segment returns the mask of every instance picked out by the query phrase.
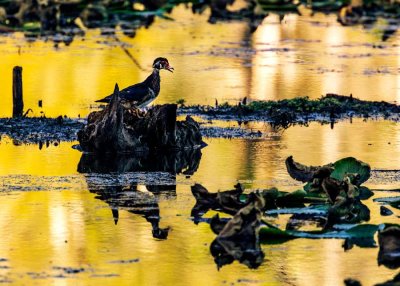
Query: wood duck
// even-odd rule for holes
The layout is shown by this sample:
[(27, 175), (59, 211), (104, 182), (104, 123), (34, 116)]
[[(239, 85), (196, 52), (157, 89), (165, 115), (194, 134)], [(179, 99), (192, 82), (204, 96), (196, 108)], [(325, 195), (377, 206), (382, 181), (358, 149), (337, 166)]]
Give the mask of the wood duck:
[[(168, 60), (162, 57), (159, 57), (154, 60), (153, 65), (153, 71), (143, 82), (135, 84), (124, 89), (120, 91), (119, 95), (123, 102), (129, 105), (133, 105), (139, 108), (143, 108), (153, 101), (158, 95), (160, 91), (160, 79), (159, 70), (164, 69), (173, 72), (174, 68), (170, 66)], [(104, 102), (109, 103), (113, 95), (110, 95), (102, 99), (95, 101), (98, 102)]]

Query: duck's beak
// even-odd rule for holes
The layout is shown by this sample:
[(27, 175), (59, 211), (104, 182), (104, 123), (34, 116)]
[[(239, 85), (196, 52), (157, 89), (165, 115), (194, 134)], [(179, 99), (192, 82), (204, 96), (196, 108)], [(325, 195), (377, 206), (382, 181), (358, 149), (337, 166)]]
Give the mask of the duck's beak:
[(173, 72), (174, 68), (168, 65), (168, 66), (165, 67), (165, 69), (171, 72)]

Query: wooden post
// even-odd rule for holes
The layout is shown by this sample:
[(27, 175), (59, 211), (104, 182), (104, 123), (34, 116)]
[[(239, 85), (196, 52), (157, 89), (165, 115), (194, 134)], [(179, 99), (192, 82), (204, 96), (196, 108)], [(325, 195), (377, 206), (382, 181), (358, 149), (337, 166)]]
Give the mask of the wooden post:
[(23, 113), (23, 107), (24, 107), (23, 103), (23, 99), (22, 78), (22, 67), (16, 65), (13, 69), (13, 117), (22, 117)]

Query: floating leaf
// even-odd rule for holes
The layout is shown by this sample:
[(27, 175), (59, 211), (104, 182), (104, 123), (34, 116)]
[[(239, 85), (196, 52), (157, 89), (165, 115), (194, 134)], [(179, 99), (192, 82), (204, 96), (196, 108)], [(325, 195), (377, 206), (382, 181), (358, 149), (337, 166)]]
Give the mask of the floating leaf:
[(285, 208), (281, 209), (269, 210), (265, 212), (266, 215), (287, 214), (306, 214), (323, 215), (327, 215), (329, 207), (329, 205), (314, 205), (312, 206), (300, 208)]
[(388, 216), (393, 215), (393, 211), (392, 211), (384, 206), (381, 206), (380, 209), (380, 214), (383, 216)]
[(333, 164), (334, 170), (330, 175), (330, 177), (334, 178), (341, 181), (344, 180), (345, 176), (351, 174), (353, 175), (352, 182), (354, 185), (359, 186), (368, 180), (370, 176), (371, 169), (369, 165), (352, 157), (348, 157), (338, 161)]
[(329, 209), (328, 216), (328, 222), (327, 227), (335, 224), (344, 223), (359, 223), (363, 221), (370, 221), (370, 211), (368, 207), (360, 202), (359, 200), (348, 198), (338, 202), (333, 206)]
[(366, 200), (373, 196), (374, 194), (370, 189), (364, 186), (360, 186), (359, 188), (358, 186), (359, 194), (359, 199), (362, 200)]
[(325, 239), (329, 238), (334, 239), (366, 239), (373, 240), (374, 234), (378, 229), (378, 225), (367, 224), (363, 224), (352, 227), (348, 229), (337, 231), (320, 231), (308, 232), (289, 230), (282, 230), (276, 227), (269, 225), (261, 227), (259, 233), (261, 242), (268, 243), (273, 243), (279, 240), (285, 239), (285, 240), (298, 238), (321, 239)]
[(269, 0), (259, 0), (256, 2), (258, 2), (261, 8), (265, 11), (269, 11), (288, 12), (294, 12), (298, 13), (298, 4), (293, 4), (295, 3), (290, 2), (278, 0), (279, 1)]
[(240, 184), (234, 185), (235, 189), (222, 192), (212, 193), (208, 192), (206, 188), (199, 184), (194, 184), (191, 188), (192, 193), (196, 200), (196, 203), (192, 210), (191, 215), (197, 220), (206, 212), (211, 209), (216, 210), (220, 210), (226, 213), (230, 214), (234, 214), (248, 203), (241, 201), (242, 194), (244, 190)]
[(380, 265), (382, 264), (389, 268), (394, 269), (400, 267), (400, 226), (395, 224), (386, 224), (382, 225), (381, 224), (378, 234), (379, 249), (378, 258), (378, 264)]
[(313, 231), (318, 230), (319, 230), (325, 226), (327, 222), (327, 217), (326, 215), (304, 214), (293, 214), (289, 219), (286, 225), (286, 230), (308, 231), (313, 230)]
[(336, 199), (340, 193), (345, 191), (342, 182), (336, 179), (328, 177), (323, 180), (321, 186), (323, 187), (322, 188), (327, 195), (331, 203), (334, 203)]
[(304, 182), (312, 182), (314, 178), (323, 178), (328, 177), (331, 173), (333, 169), (332, 169), (331, 165), (319, 166), (306, 166), (294, 161), (292, 156), (289, 156), (286, 160), (285, 162), (287, 170), (289, 174), (293, 179), (298, 180)]
[(250, 268), (257, 268), (262, 262), (264, 258), (264, 254), (261, 249), (259, 244), (258, 233), (261, 218), (262, 214), (261, 210), (264, 206), (264, 198), (258, 193), (252, 193), (249, 197), (249, 203), (235, 214), (234, 217), (225, 224), (217, 217), (214, 217), (212, 221), (212, 227), (213, 231), (218, 232), (218, 235), (211, 245), (210, 250), (218, 267), (219, 268), (236, 260), (246, 265)]
[(390, 197), (378, 198), (372, 200), (375, 202), (377, 202), (387, 204), (397, 209), (400, 209), (400, 197), (398, 196), (394, 197)]
[(210, 221), (210, 225), (211, 229), (214, 233), (218, 235), (223, 229), (229, 220), (230, 219), (222, 219), (220, 218), (218, 213), (212, 217)]
[(41, 27), (41, 26), (40, 22), (27, 22), (23, 24), (22, 29), (28, 31), (39, 31)]

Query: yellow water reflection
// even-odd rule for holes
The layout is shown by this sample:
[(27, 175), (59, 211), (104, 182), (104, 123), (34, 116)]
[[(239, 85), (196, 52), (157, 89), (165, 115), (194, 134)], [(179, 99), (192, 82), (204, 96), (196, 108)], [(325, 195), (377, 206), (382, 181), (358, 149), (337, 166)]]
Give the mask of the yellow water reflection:
[[(358, 279), (366, 286), (391, 279), (397, 272), (377, 265), (377, 248), (367, 249), (356, 248), (344, 253), (340, 240), (297, 240), (279, 245), (263, 245), (266, 259), (259, 269), (251, 270), (236, 262), (217, 271), (208, 247), (215, 236), (206, 223), (196, 225), (188, 218), (195, 201), (190, 191), (190, 183), (200, 182), (212, 191), (223, 190), (232, 187), (238, 179), (252, 187), (264, 187), (277, 186), (282, 189), (292, 190), (301, 185), (289, 178), (285, 170), (284, 159), (291, 154), (296, 160), (309, 164), (323, 164), (351, 155), (370, 163), (372, 168), (387, 169), (398, 168), (398, 163), (394, 158), (400, 158), (399, 126), (392, 122), (378, 121), (363, 122), (359, 120), (352, 123), (347, 122), (335, 125), (333, 130), (327, 125), (312, 124), (308, 127), (293, 127), (276, 136), (263, 140), (240, 140), (208, 139), (209, 146), (203, 149), (203, 154), (198, 171), (189, 179), (179, 176), (176, 196), (160, 197), (160, 227), (170, 226), (171, 230), (167, 240), (161, 241), (152, 238), (151, 224), (139, 215), (120, 210), (119, 222), (115, 226), (110, 207), (88, 190), (86, 177), (76, 172), (81, 153), (71, 148), (72, 143), (63, 143), (58, 147), (51, 146), (40, 151), (36, 145), (16, 146), (3, 140), (0, 145), (1, 166), (0, 171), (0, 187), (13, 185), (13, 180), (22, 180), (27, 177), (14, 176), (11, 180), (7, 174), (26, 174), (55, 188), (62, 186), (64, 190), (2, 192), (0, 203), (0, 226), (2, 237), (0, 244), (0, 258), (8, 259), (0, 264), (11, 268), (0, 269), (0, 274), (19, 285), (75, 284), (84, 285), (189, 285), (220, 285), (240, 282), (260, 285), (341, 285), (344, 279), (350, 277)], [(371, 223), (381, 223), (383, 218), (379, 214), (379, 205), (370, 200), (365, 203), (371, 210)], [(57, 267), (68, 267), (83, 268), (85, 272), (68, 275)], [(139, 259), (139, 262), (121, 264), (114, 261)], [(388, 223), (398, 219), (394, 216), (384, 219)], [(390, 183), (381, 186), (372, 182), (372, 186), (388, 188)], [(57, 179), (54, 184), (50, 178)]]
[[(212, 191), (230, 189), (238, 180), (252, 188), (276, 186), (285, 190), (293, 190), (300, 186), (286, 174), (284, 159), (291, 154), (300, 162), (316, 165), (328, 163), (346, 156), (353, 156), (370, 163), (374, 169), (398, 169), (400, 154), (400, 128), (395, 122), (358, 121), (336, 124), (334, 129), (314, 123), (307, 127), (295, 126), (266, 139), (244, 140), (208, 139), (198, 171), (189, 179), (178, 176), (177, 196), (160, 199), (161, 225), (172, 227), (168, 239), (164, 241), (153, 240), (150, 223), (140, 216), (121, 209), (118, 225), (114, 225), (114, 221), (108, 205), (89, 192), (86, 177), (76, 172), (81, 153), (71, 148), (72, 143), (64, 143), (39, 150), (37, 145), (14, 146), (10, 140), (0, 140), (0, 187), (3, 191), (0, 202), (0, 257), (8, 260), (0, 263), (0, 280), (6, 278), (18, 285), (222, 285), (234, 283), (269, 285), (342, 285), (344, 279), (349, 277), (360, 279), (364, 286), (385, 281), (396, 275), (395, 271), (376, 266), (377, 249), (354, 249), (345, 253), (339, 240), (297, 240), (280, 245), (262, 246), (267, 259), (258, 270), (250, 270), (236, 262), (217, 271), (208, 247), (215, 236), (207, 224), (196, 225), (189, 219), (194, 200), (189, 187), (194, 182), (201, 183)], [(342, 28), (333, 16), (287, 16), (280, 24), (277, 16), (269, 16), (254, 34), (249, 34), (247, 24), (239, 22), (207, 24), (207, 15), (193, 15), (182, 6), (174, 10), (171, 16), (177, 21), (158, 20), (148, 29), (140, 29), (134, 39), (117, 34), (121, 41), (146, 70), (142, 71), (132, 63), (114, 39), (100, 36), (98, 31), (89, 31), (85, 38), (76, 38), (69, 47), (54, 48), (51, 42), (26, 43), (21, 34), (1, 38), (2, 67), (0, 73), (0, 117), (11, 116), (11, 73), (14, 65), (23, 66), (25, 108), (32, 108), (35, 115), (57, 116), (63, 114), (73, 117), (88, 115), (95, 100), (109, 94), (116, 82), (125, 87), (146, 78), (154, 57), (166, 56), (175, 68), (175, 73), (162, 73), (162, 90), (156, 103), (173, 102), (183, 97), (188, 103), (213, 104), (215, 99), (232, 102), (247, 96), (253, 99), (279, 99), (305, 95), (315, 98), (328, 92), (350, 94), (365, 99), (396, 101), (400, 97), (398, 38), (394, 37), (384, 44), (376, 33), (358, 28)], [(371, 223), (380, 223), (379, 206), (371, 200), (365, 203), (371, 210)], [(69, 275), (56, 267), (83, 267), (85, 272)], [(372, 182), (370, 186), (387, 188), (399, 186)], [(139, 262), (123, 264), (112, 262), (137, 258)], [(16, 186), (23, 186), (33, 191), (15, 191)], [(36, 107), (38, 100), (43, 100), (43, 108)], [(269, 127), (255, 125), (268, 131), (273, 131)], [(47, 191), (34, 192), (38, 186)]]
[[(57, 116), (61, 114), (74, 117), (87, 115), (94, 101), (110, 93), (117, 81), (122, 88), (142, 80), (149, 74), (153, 59), (158, 56), (166, 56), (175, 68), (174, 74), (162, 72), (162, 89), (156, 103), (174, 102), (181, 98), (192, 104), (213, 104), (214, 100), (234, 102), (246, 96), (255, 99), (276, 99), (306, 96), (317, 98), (326, 93), (352, 94), (363, 99), (376, 99), (394, 101), (399, 99), (398, 47), (399, 43), (396, 35), (383, 44), (378, 34), (360, 27), (346, 28), (336, 22), (336, 16), (327, 16), (319, 14), (308, 16), (289, 15), (280, 23), (277, 15), (268, 16), (254, 34), (250, 34), (246, 22), (218, 23), (214, 25), (207, 23), (208, 11), (201, 15), (194, 15), (183, 6), (179, 6), (171, 15), (176, 21), (158, 19), (147, 29), (141, 28), (134, 39), (118, 33), (118, 37), (137, 61), (144, 67), (145, 71), (140, 70), (128, 57), (113, 37), (101, 36), (99, 31), (89, 31), (84, 38), (76, 37), (70, 46), (53, 47), (53, 43), (39, 41), (27, 43), (21, 34), (0, 38), (0, 51), (3, 55), (0, 82), (0, 93), (2, 97), (0, 112), (2, 117), (11, 115), (11, 77), (13, 65), (21, 65), (23, 69), (25, 108), (32, 108), (35, 115)], [(43, 109), (37, 106), (38, 100), (43, 100)]]
[[(92, 285), (98, 283), (105, 285), (219, 285), (225, 283), (235, 283), (239, 280), (250, 281), (257, 285), (341, 285), (344, 278), (351, 277), (359, 279), (366, 285), (384, 281), (396, 273), (393, 271), (377, 267), (376, 257), (378, 249), (354, 249), (345, 254), (341, 246), (342, 242), (337, 240), (298, 240), (280, 245), (263, 246), (267, 260), (258, 270), (251, 270), (237, 263), (224, 267), (218, 272), (209, 251), (209, 245), (214, 237), (207, 224), (194, 225), (188, 218), (190, 211), (184, 204), (191, 204), (195, 202), (189, 195), (189, 190), (187, 186), (178, 188), (178, 201), (164, 201), (160, 203), (162, 223), (173, 228), (167, 241), (155, 241), (151, 236), (150, 226), (139, 216), (122, 211), (118, 225), (114, 225), (110, 210), (101, 201), (94, 199), (90, 193), (72, 192), (25, 192), (2, 197), (2, 202), (0, 227), (13, 235), (4, 235), (0, 245), (1, 256), (9, 261), (1, 263), (10, 267), (0, 272), (18, 285), (36, 283), (43, 285), (64, 283), (68, 285)], [(69, 276), (56, 268), (67, 267), (84, 268), (84, 272)], [(139, 259), (139, 262), (122, 264), (113, 261)], [(33, 279), (32, 273), (38, 273), (45, 278)], [(55, 277), (62, 274), (68, 278)]]

